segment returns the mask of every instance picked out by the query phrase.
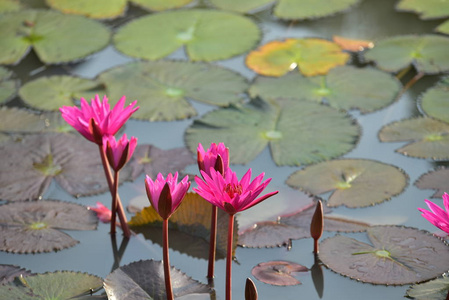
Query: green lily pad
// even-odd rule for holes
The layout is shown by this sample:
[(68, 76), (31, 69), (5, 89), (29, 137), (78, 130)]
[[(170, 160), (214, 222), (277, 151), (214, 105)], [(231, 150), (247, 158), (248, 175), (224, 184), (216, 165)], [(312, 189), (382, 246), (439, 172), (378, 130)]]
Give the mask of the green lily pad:
[(244, 105), (236, 105), (210, 112), (194, 122), (186, 131), (185, 139), (189, 149), (194, 153), (199, 142), (206, 146), (213, 142), (223, 142), (232, 150), (230, 154), (232, 163), (247, 163), (254, 159), (268, 144), (274, 161), (278, 165), (295, 165), (310, 164), (340, 156), (351, 150), (357, 142), (360, 133), (358, 125), (346, 114), (329, 107), (307, 101), (301, 101), (290, 99), (283, 99), (276, 103), (270, 104), (261, 100), (255, 99)]
[(192, 2), (194, 0), (131, 0), (129, 1), (138, 6), (151, 11), (160, 11), (182, 7)]
[(397, 72), (407, 67), (411, 64), (415, 67), (417, 71), (427, 74), (434, 74), (449, 71), (449, 57), (446, 52), (449, 46), (449, 38), (437, 35), (405, 35), (403, 36), (397, 36), (378, 41), (373, 48), (367, 51), (365, 58), (370, 61), (374, 61), (380, 69), (390, 72)]
[(98, 79), (106, 85), (108, 95), (113, 99), (118, 99), (125, 94), (130, 101), (137, 99), (141, 108), (132, 117), (153, 121), (168, 121), (187, 118), (196, 115), (196, 111), (186, 99), (191, 99), (209, 104), (223, 106), (242, 101), (242, 95), (248, 87), (247, 81), (243, 76), (226, 69), (208, 64), (177, 61), (158, 61), (154, 62), (135, 62), (114, 68), (100, 74)]
[(0, 206), (0, 239), (0, 250), (15, 253), (35, 253), (56, 251), (71, 247), (75, 245), (79, 242), (60, 230), (95, 230), (98, 222), (94, 212), (90, 211), (85, 207), (74, 203), (46, 200), (42, 200), (37, 202), (18, 202), (7, 204)]
[[(55, 133), (29, 135), (19, 142), (11, 142), (0, 144), (0, 150), (8, 159), (0, 160), (0, 199), (10, 201), (32, 200), (39, 199), (46, 191), (53, 179), (69, 193), (75, 196), (91, 195), (107, 191), (108, 189), (97, 146), (86, 141), (81, 137), (73, 134)], [(124, 175), (122, 180), (127, 180)]]
[(320, 243), (319, 259), (329, 268), (338, 273), (356, 280), (375, 284), (394, 285), (401, 285), (422, 282), (439, 276), (449, 270), (449, 246), (429, 233), (418, 229), (395, 226), (376, 226), (368, 229), (367, 233), (370, 244), (351, 238), (339, 235), (326, 239)]
[(298, 67), (298, 69), (303, 75), (308, 76), (324, 75), (332, 68), (346, 64), (350, 57), (348, 53), (344, 52), (338, 45), (330, 41), (316, 38), (296, 39), (289, 38), (284, 41), (272, 41), (249, 53), (246, 58), (246, 65), (255, 72), (262, 75), (279, 77)]
[(449, 97), (449, 77), (444, 77), (440, 82), (433, 87), (430, 88), (423, 94), (418, 103), (419, 107), (427, 116), (449, 123), (449, 103), (447, 100)]
[[(106, 277), (104, 281), (104, 287), (109, 299), (124, 300), (135, 300), (139, 299), (158, 300), (163, 300), (167, 299), (166, 294), (163, 263), (161, 261), (147, 260), (142, 260), (120, 267)], [(213, 290), (207, 286), (189, 277), (174, 267), (170, 267), (170, 275), (172, 283), (174, 297), (176, 298), (191, 294), (212, 294)]]
[(13, 72), (8, 70), (8, 69), (1, 67), (0, 68), (0, 103), (4, 103), (13, 98), (16, 94), (18, 87), (19, 84), (18, 80), (12, 79), (11, 77), (13, 76)]
[(379, 133), (379, 139), (383, 142), (407, 142), (409, 143), (405, 146), (395, 151), (408, 156), (437, 160), (449, 160), (449, 124), (434, 119), (421, 117), (419, 118), (413, 118), (391, 123), (383, 127)]
[(370, 206), (381, 203), (399, 194), (404, 190), (408, 183), (408, 177), (404, 171), (394, 166), (371, 160), (353, 159), (344, 159), (325, 162), (310, 166), (295, 172), (287, 179), (287, 184), (295, 188), (298, 188), (305, 192), (313, 195), (317, 195), (332, 192), (327, 202), (327, 206), (334, 207), (342, 205), (353, 208)]
[(11, 265), (7, 265), (3, 264), (1, 265), (0, 266), (0, 285), (3, 285), (7, 283), (11, 282), (17, 277), (22, 276), (26, 276), (31, 275), (31, 272), (23, 268), (17, 266)]
[(164, 12), (143, 17), (133, 21), (120, 28), (113, 38), (115, 47), (124, 54), (134, 57), (151, 60), (155, 60), (166, 56), (183, 46), (187, 47), (186, 52), (192, 61), (209, 61), (229, 58), (246, 52), (256, 44), (260, 37), (260, 31), (256, 24), (249, 19), (240, 15), (219, 11), (194, 9)]
[(327, 75), (322, 77), (305, 77), (297, 73), (290, 73), (279, 78), (257, 77), (249, 90), (251, 97), (259, 96), (266, 99), (270, 99), (282, 97), (287, 98), (294, 98), (327, 103), (334, 108), (349, 110), (354, 108), (358, 109), (363, 113), (369, 113), (385, 107), (393, 102), (400, 90), (400, 82), (394, 77), (389, 74), (373, 68), (367, 68), (361, 69), (350, 66), (342, 66), (331, 69)]
[(429, 172), (422, 175), (415, 181), (414, 185), (420, 189), (432, 189), (436, 192), (430, 197), (437, 198), (441, 199), (444, 193), (447, 192), (447, 183), (449, 180), (449, 169), (441, 167), (441, 168)]
[(17, 11), (21, 9), (22, 9), (22, 5), (19, 0), (3, 0), (1, 1), (0, 2), (0, 13), (4, 13)]
[(448, 20), (444, 22), (438, 26), (435, 30), (435, 31), (445, 34), (449, 34), (449, 20)]
[(19, 95), (26, 104), (34, 108), (41, 110), (49, 110), (58, 111), (61, 106), (73, 106), (75, 100), (78, 101), (82, 96), (86, 99), (94, 98), (95, 94), (100, 94), (103, 92), (99, 88), (99, 83), (92, 80), (71, 76), (64, 75), (60, 76), (42, 77), (35, 80), (28, 82), (20, 88)]
[(418, 300), (443, 300), (447, 299), (449, 288), (449, 277), (443, 276), (442, 278), (438, 278), (424, 283), (414, 285), (410, 287), (407, 291), (407, 297)]
[(23, 11), (0, 15), (0, 26), (3, 30), (0, 31), (0, 63), (5, 64), (16, 64), (29, 52), (32, 47), (42, 62), (49, 64), (63, 63), (81, 59), (104, 48), (109, 42), (110, 33), (107, 27), (98, 22), (81, 16), (65, 15), (54, 11), (38, 10), (27, 10)]
[(442, 18), (449, 17), (449, 3), (445, 1), (437, 0), (400, 0), (396, 5), (396, 9), (400, 11), (413, 12), (419, 14), (420, 18), (424, 20)]
[(72, 14), (83, 15), (90, 18), (101, 19), (106, 19), (115, 18), (124, 14), (127, 4), (127, 0), (104, 0), (102, 1), (96, 0), (97, 1), (83, 0), (72, 1), (68, 0), (46, 0), (47, 5), (52, 8), (66, 14)]
[(50, 299), (54, 300), (77, 299), (81, 299), (81, 296), (85, 296), (90, 295), (91, 291), (96, 291), (102, 288), (103, 280), (99, 277), (85, 273), (65, 271), (58, 271), (56, 272), (32, 275), (21, 278), (19, 281), (13, 284), (5, 285), (0, 286), (0, 293), (4, 299), (18, 299), (27, 300)]

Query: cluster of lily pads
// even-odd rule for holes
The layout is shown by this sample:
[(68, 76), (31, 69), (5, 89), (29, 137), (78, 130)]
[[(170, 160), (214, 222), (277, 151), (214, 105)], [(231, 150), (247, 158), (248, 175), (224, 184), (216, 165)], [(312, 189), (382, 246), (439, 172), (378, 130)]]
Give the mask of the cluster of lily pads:
[[(411, 288), (407, 295), (418, 299), (445, 299), (449, 289), (449, 278), (439, 276), (449, 270), (447, 244), (429, 233), (414, 228), (394, 226), (373, 226), (363, 221), (332, 216), (330, 207), (367, 207), (384, 202), (402, 193), (409, 183), (409, 176), (401, 168), (374, 160), (339, 158), (355, 148), (362, 134), (361, 126), (348, 112), (353, 109), (368, 114), (389, 106), (422, 77), (449, 72), (449, 37), (439, 34), (393, 36), (373, 42), (335, 36), (332, 40), (317, 38), (293, 38), (269, 41), (260, 46), (262, 31), (252, 16), (256, 12), (271, 9), (274, 18), (282, 20), (301, 20), (322, 17), (349, 9), (360, 1), (287, 1), (233, 1), (210, 0), (205, 2), (184, 0), (148, 1), (143, 0), (73, 1), (46, 0), (46, 8), (37, 7), (30, 1), (3, 0), (0, 5), (0, 65), (0, 101), (4, 105), (0, 110), (0, 149), (6, 159), (0, 160), (0, 199), (8, 202), (0, 207), (0, 250), (20, 254), (58, 251), (75, 245), (79, 242), (60, 230), (94, 230), (97, 225), (95, 213), (78, 204), (43, 199), (52, 180), (74, 197), (84, 197), (109, 191), (101, 160), (90, 153), (99, 151), (71, 131), (58, 112), (61, 106), (77, 105), (81, 97), (91, 99), (96, 94), (107, 94), (113, 101), (125, 95), (131, 100), (138, 99), (140, 108), (131, 118), (147, 121), (170, 121), (196, 118), (184, 133), (186, 148), (163, 150), (148, 144), (137, 145), (132, 158), (120, 171), (120, 183), (137, 179), (144, 173), (155, 179), (158, 174), (181, 172), (194, 163), (198, 144), (224, 143), (231, 149), (230, 160), (236, 164), (251, 163), (268, 145), (275, 165), (302, 167), (288, 177), (287, 184), (310, 195), (308, 203), (294, 204), (287, 210), (239, 230), (236, 222), (232, 237), (234, 245), (250, 248), (291, 246), (293, 240), (312, 237), (310, 227), (317, 198), (328, 193), (323, 212), (324, 231), (365, 232), (370, 244), (341, 234), (321, 241), (319, 255), (310, 271), (319, 279), (322, 264), (338, 273), (363, 282), (390, 285), (406, 285), (436, 279)], [(57, 299), (91, 295), (103, 287), (118, 299), (143, 296), (159, 299), (166, 289), (162, 262), (147, 260), (120, 267), (104, 279), (86, 274), (65, 271), (37, 275), (13, 266), (1, 265), (0, 295), (33, 299), (45, 297), (46, 286), (58, 281), (62, 288), (50, 296)], [(407, 142), (396, 152), (412, 157), (440, 161), (449, 161), (448, 77), (442, 77), (416, 101), (420, 116), (391, 123), (381, 128), (378, 135), (381, 142)], [(22, 84), (12, 70), (32, 51), (44, 65), (75, 63), (111, 45), (118, 51), (137, 60), (103, 71), (94, 78), (83, 78), (69, 74), (42, 76)], [(182, 206), (168, 221), (177, 231), (200, 239), (200, 248), (208, 249), (211, 212), (205, 200), (194, 194), (187, 194)], [(302, 265), (281, 261), (262, 262), (251, 271), (256, 279), (275, 285), (294, 285), (300, 282), (291, 274), (310, 270)], [(163, 220), (153, 207), (139, 208), (129, 223), (132, 231), (154, 241), (155, 230), (159, 232)], [(402, 0), (395, 5), (399, 11), (415, 11), (422, 18), (448, 18), (449, 5), (436, 1)], [(415, 184), (418, 188), (436, 190), (433, 198), (441, 198), (448, 189), (448, 169), (439, 168), (419, 177)], [(214, 290), (171, 268), (175, 296), (199, 293), (214, 295)], [(245, 66), (259, 75), (251, 82), (240, 74), (210, 62), (228, 58), (245, 53)], [(228, 218), (220, 212), (217, 218), (217, 260), (226, 257)], [(127, 6), (140, 6), (139, 16), (112, 31), (105, 20), (126, 17)], [(199, 117), (191, 101), (217, 106), (214, 110)], [(179, 48), (184, 48), (188, 61), (162, 59)], [(184, 243), (174, 241), (170, 246), (181, 252), (186, 251)], [(437, 28), (438, 33), (449, 34), (446, 21)], [(207, 259), (207, 251), (198, 251), (191, 256)], [(13, 100), (20, 99), (20, 109)]]

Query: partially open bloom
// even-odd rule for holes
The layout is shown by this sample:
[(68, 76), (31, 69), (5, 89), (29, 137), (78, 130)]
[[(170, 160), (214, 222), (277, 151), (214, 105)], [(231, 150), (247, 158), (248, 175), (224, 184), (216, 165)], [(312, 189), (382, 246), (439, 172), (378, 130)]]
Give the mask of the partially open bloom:
[(258, 176), (251, 182), (251, 170), (250, 168), (240, 181), (238, 179), (235, 173), (229, 168), (224, 177), (223, 177), (219, 171), (215, 171), (211, 167), (210, 172), (210, 177), (206, 172), (202, 171), (203, 180), (197, 176), (194, 178), (199, 188), (192, 189), (209, 202), (230, 214), (234, 214), (249, 208), (278, 193), (278, 191), (269, 193), (257, 198), (262, 192), (272, 179), (270, 178), (262, 182), (264, 176), (264, 172)]
[(81, 98), (81, 109), (76, 106), (63, 106), (60, 110), (64, 119), (88, 140), (101, 145), (103, 136), (115, 134), (139, 107), (134, 107), (138, 101), (133, 102), (124, 109), (125, 99), (126, 99), (124, 95), (111, 110), (106, 96), (103, 97), (103, 101), (102, 102), (97, 94), (94, 99), (92, 99), (90, 104), (83, 98)]
[(88, 209), (93, 211), (96, 212), (97, 216), (100, 221), (104, 223), (108, 223), (111, 221), (112, 213), (110, 209), (105, 206), (100, 202), (97, 202), (95, 207), (91, 206), (88, 207)]
[(426, 199), (425, 200), (426, 204), (427, 204), (431, 211), (426, 210), (421, 208), (418, 208), (424, 218), (425, 218), (431, 223), (440, 229), (449, 234), (449, 196), (446, 192), (441, 198), (443, 198), (443, 203), (445, 210), (440, 207), (434, 203)]
[(131, 157), (134, 151), (137, 144), (137, 138), (132, 137), (129, 141), (126, 134), (124, 134), (117, 142), (114, 136), (103, 136), (103, 144), (104, 150), (107, 156), (108, 161), (114, 171), (120, 170), (128, 161)]
[(176, 172), (173, 176), (170, 172), (165, 179), (161, 173), (159, 173), (154, 181), (146, 174), (145, 184), (147, 195), (152, 206), (164, 220), (169, 218), (176, 210), (185, 196), (190, 186), (190, 182), (188, 180), (188, 176), (185, 176), (178, 184), (178, 173)]
[(200, 142), (197, 149), (197, 159), (199, 170), (204, 172), (210, 176), (210, 169), (212, 168), (217, 171), (221, 171), (219, 172), (224, 175), (229, 167), (229, 149), (222, 143), (216, 144), (212, 143), (209, 149), (206, 152)]

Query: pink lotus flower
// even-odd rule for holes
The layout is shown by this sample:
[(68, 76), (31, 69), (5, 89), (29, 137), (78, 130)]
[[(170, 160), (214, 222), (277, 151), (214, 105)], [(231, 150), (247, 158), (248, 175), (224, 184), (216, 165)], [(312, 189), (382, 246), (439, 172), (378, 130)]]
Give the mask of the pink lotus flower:
[(236, 213), (247, 209), (278, 193), (278, 191), (272, 192), (257, 198), (262, 192), (272, 179), (270, 178), (263, 182), (264, 172), (258, 176), (251, 182), (251, 170), (250, 168), (240, 181), (238, 179), (235, 173), (229, 168), (224, 177), (221, 174), (221, 173), (210, 168), (210, 177), (206, 172), (201, 171), (204, 181), (200, 177), (196, 176), (195, 178), (198, 188), (192, 189), (209, 202), (232, 215)]
[(60, 110), (64, 119), (88, 140), (101, 145), (103, 136), (115, 134), (139, 107), (134, 107), (138, 101), (134, 101), (124, 109), (124, 105), (126, 97), (124, 96), (119, 100), (111, 111), (107, 96), (104, 96), (102, 102), (97, 94), (93, 100), (92, 98), (90, 106), (84, 98), (81, 98), (81, 109), (76, 106), (71, 107), (67, 106), (63, 106)]
[(427, 204), (431, 211), (426, 210), (421, 208), (418, 208), (424, 218), (425, 218), (431, 223), (440, 229), (449, 234), (449, 196), (446, 192), (442, 197), (445, 210), (440, 207), (434, 203), (426, 199), (425, 200), (426, 204)]
[(212, 168), (217, 171), (224, 175), (229, 167), (229, 149), (222, 143), (217, 144), (212, 143), (209, 149), (206, 152), (200, 142), (197, 149), (197, 159), (199, 170), (204, 172), (210, 176), (210, 169)]
[(93, 211), (96, 212), (97, 216), (100, 221), (104, 223), (108, 223), (111, 221), (112, 213), (110, 209), (109, 209), (100, 202), (98, 202), (97, 201), (96, 206), (92, 207), (93, 206), (88, 206), (88, 209)]
[(147, 195), (152, 206), (164, 220), (168, 219), (176, 210), (185, 196), (190, 186), (190, 182), (188, 180), (188, 176), (185, 176), (178, 184), (178, 173), (176, 172), (174, 176), (170, 173), (168, 174), (166, 180), (161, 173), (158, 174), (156, 180), (154, 181), (146, 174), (145, 184)]
[(114, 171), (118, 171), (128, 162), (132, 155), (136, 147), (137, 143), (137, 138), (132, 137), (129, 141), (125, 133), (117, 142), (114, 136), (103, 136), (103, 146), (107, 156), (109, 163)]

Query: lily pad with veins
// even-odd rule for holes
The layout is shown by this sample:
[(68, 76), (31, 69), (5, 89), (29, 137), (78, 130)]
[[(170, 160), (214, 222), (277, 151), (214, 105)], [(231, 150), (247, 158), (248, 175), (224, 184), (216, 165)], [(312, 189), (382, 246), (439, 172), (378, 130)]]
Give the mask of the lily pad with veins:
[(402, 285), (421, 282), (437, 277), (449, 270), (449, 248), (447, 244), (427, 232), (416, 229), (396, 226), (376, 226), (368, 229), (367, 233), (370, 243), (366, 243), (355, 239), (340, 235), (326, 239), (320, 243), (320, 249), (319, 258), (327, 267), (338, 273), (356, 280), (375, 284), (394, 285)]
[(416, 284), (410, 287), (406, 292), (406, 296), (418, 300), (443, 300), (447, 299), (447, 297), (449, 290), (449, 276), (443, 276), (443, 277), (432, 280), (424, 283)]
[[(147, 260), (141, 260), (118, 268), (107, 276), (104, 281), (104, 287), (109, 299), (115, 299), (119, 300), (130, 299), (141, 299), (162, 300), (166, 300), (166, 294), (163, 263), (161, 261)], [(214, 292), (210, 287), (195, 280), (171, 266), (170, 272), (174, 297), (176, 298), (191, 294), (210, 294), (208, 300)]]
[(423, 158), (437, 160), (445, 160), (449, 159), (449, 124), (432, 118), (418, 117), (420, 118), (415, 118), (407, 119), (391, 123), (383, 127), (379, 132), (379, 138), (381, 142), (406, 142), (408, 144), (396, 150), (398, 152), (405, 155), (419, 158)]
[(46, 200), (42, 200), (37, 202), (18, 202), (6, 204), (0, 206), (0, 250), (15, 253), (35, 253), (56, 251), (74, 246), (79, 242), (60, 230), (92, 230), (96, 228), (98, 222), (95, 213), (80, 205), (72, 203)]
[(309, 272), (308, 268), (302, 265), (296, 263), (285, 261), (272, 261), (268, 262), (260, 263), (252, 269), (251, 273), (258, 280), (268, 284), (279, 286), (289, 286), (301, 284), (301, 282), (294, 277), (295, 274), (301, 272)]
[(314, 195), (325, 194), (323, 193), (332, 192), (328, 199), (327, 206), (334, 207), (342, 205), (353, 208), (370, 206), (388, 200), (393, 196), (400, 194), (408, 184), (408, 176), (404, 171), (394, 166), (371, 160), (355, 159), (342, 159), (323, 162), (300, 170), (290, 175), (287, 181), (288, 185)]
[(448, 191), (449, 169), (441, 167), (441, 168), (429, 172), (422, 175), (415, 181), (414, 185), (420, 189), (432, 189), (436, 192), (430, 197), (435, 198), (442, 198), (443, 194)]

